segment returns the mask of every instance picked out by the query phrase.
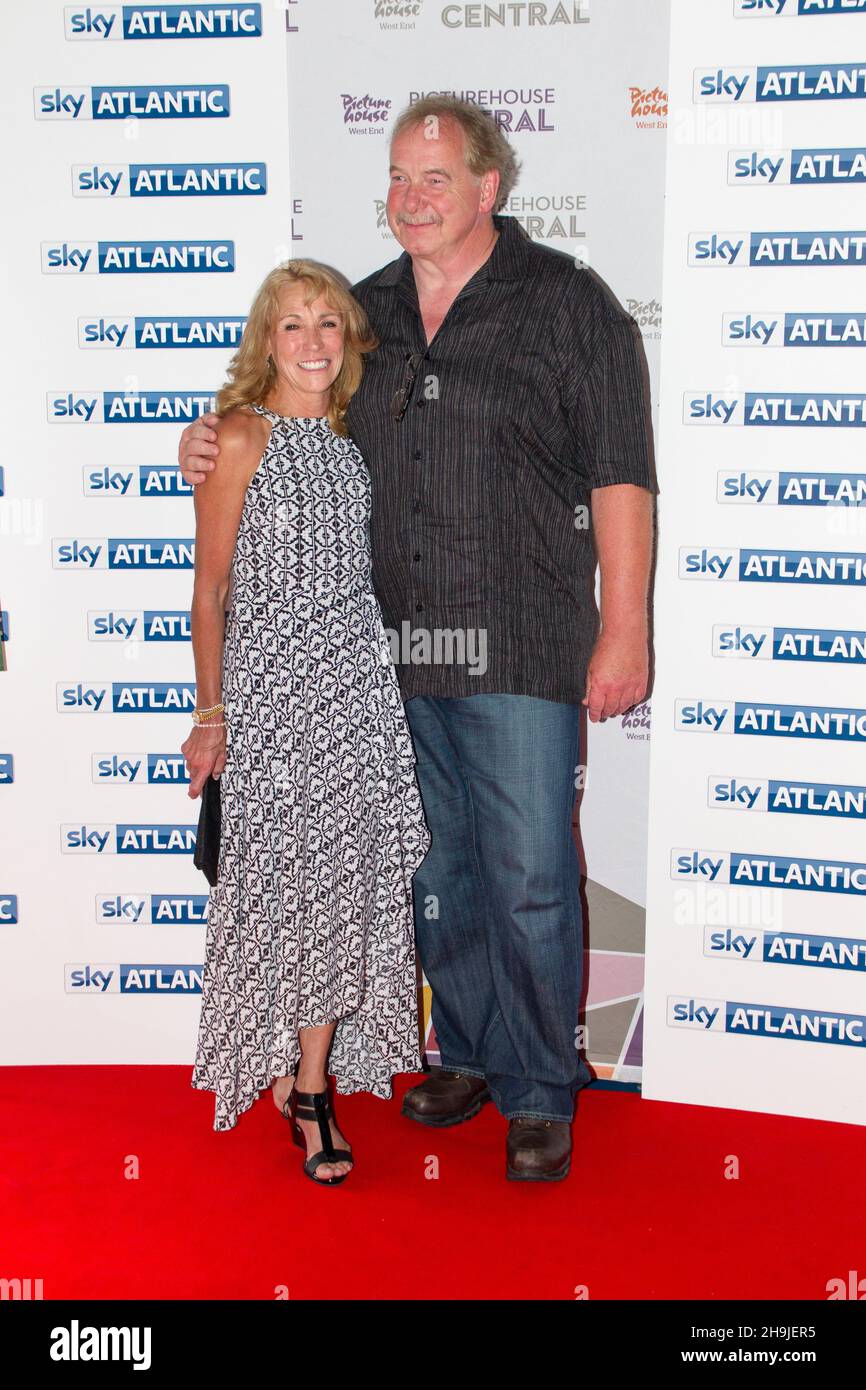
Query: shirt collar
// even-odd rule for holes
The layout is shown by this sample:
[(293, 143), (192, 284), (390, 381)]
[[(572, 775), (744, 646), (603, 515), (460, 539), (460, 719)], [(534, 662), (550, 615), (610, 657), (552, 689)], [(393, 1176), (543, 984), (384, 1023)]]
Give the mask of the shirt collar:
[[(500, 280), (518, 279), (526, 274), (531, 239), (516, 218), (500, 214), (493, 214), (493, 223), (500, 233), (488, 258), (471, 279)], [(411, 275), (411, 257), (405, 250), (399, 257), (384, 268), (375, 281), (373, 288), (391, 288), (403, 282)]]

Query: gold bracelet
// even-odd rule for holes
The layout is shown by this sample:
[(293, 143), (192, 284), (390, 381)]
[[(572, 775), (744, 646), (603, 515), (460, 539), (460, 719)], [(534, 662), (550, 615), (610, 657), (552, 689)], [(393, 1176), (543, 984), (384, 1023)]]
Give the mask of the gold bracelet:
[(193, 710), (192, 717), (194, 724), (200, 724), (205, 723), (210, 716), (222, 712), (225, 708), (223, 702), (212, 707), (206, 708), (197, 708)]

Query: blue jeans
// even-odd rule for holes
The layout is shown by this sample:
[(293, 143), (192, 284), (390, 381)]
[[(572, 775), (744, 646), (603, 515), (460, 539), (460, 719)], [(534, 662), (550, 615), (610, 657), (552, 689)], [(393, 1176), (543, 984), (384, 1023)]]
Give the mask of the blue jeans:
[(526, 1116), (569, 1122), (573, 1118), (575, 1092), (593, 1078), (576, 1045), (583, 956), (580, 872), (571, 826), (580, 743), (580, 706), (516, 695), (482, 694), (466, 698), (413, 697), (405, 705), (417, 758), (417, 776), (433, 844), (414, 878), (416, 937), (419, 956), (433, 993), (432, 1012), (443, 1068), (486, 1078), (496, 1107), (505, 1117)]

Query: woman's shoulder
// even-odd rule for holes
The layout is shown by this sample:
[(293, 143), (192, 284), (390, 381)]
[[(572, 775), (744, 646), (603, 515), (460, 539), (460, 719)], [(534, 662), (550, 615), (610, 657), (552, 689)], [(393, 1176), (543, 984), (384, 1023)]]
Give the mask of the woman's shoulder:
[(266, 445), (270, 430), (270, 425), (266, 418), (256, 413), (248, 407), (235, 407), (226, 413), (216, 425), (220, 454), (229, 460), (241, 462), (254, 453), (258, 459)]
[(266, 418), (246, 406), (234, 407), (221, 417), (216, 427), (221, 449), (225, 445), (243, 446), (245, 442), (254, 440), (269, 432), (270, 426)]
[(240, 486), (247, 488), (266, 451), (270, 432), (270, 424), (265, 418), (246, 407), (234, 407), (218, 420), (216, 427), (219, 455), (217, 472), (228, 487)]

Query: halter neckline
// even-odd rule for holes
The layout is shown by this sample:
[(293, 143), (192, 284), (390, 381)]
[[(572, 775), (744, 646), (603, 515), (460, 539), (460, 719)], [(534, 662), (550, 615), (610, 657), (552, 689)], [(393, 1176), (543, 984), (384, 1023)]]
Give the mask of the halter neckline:
[(305, 423), (315, 423), (320, 422), (329, 423), (327, 414), (321, 416), (309, 417), (285, 415), (275, 411), (270, 408), (263, 405), (257, 404), (253, 408), (267, 415), (271, 415), (280, 420), (295, 421)]

